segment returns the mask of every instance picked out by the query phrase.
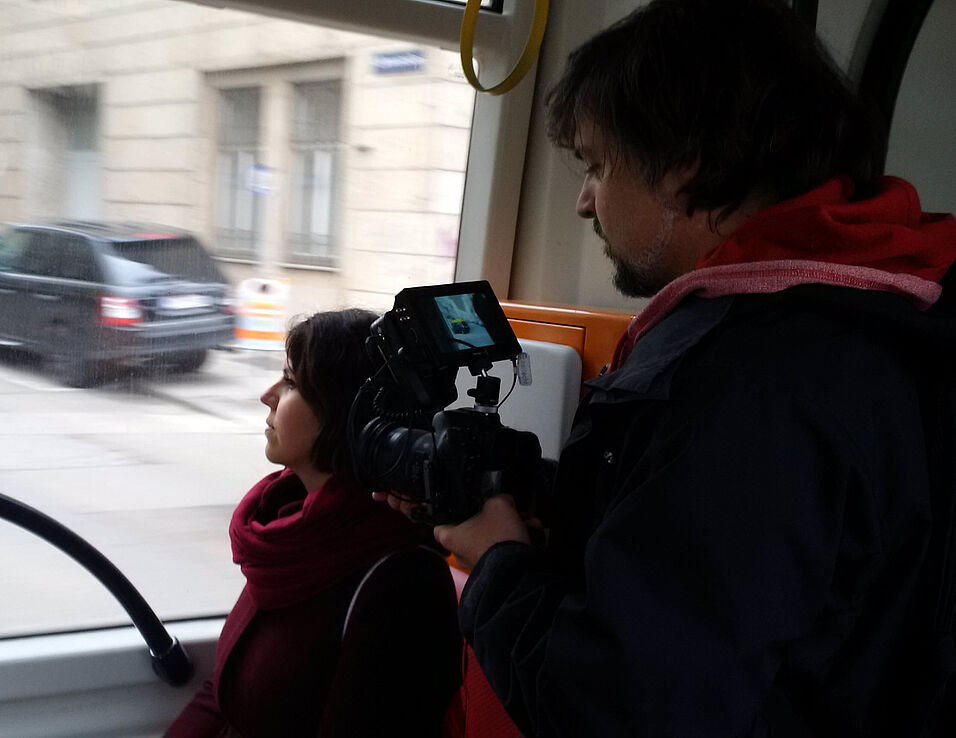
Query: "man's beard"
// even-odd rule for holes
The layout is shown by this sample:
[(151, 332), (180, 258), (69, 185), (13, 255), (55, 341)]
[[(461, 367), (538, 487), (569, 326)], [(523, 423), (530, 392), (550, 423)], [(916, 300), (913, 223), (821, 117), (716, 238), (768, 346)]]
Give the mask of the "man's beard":
[(608, 240), (596, 217), (593, 221), (594, 232), (604, 241), (604, 253), (611, 261), (615, 268), (613, 283), (616, 289), (624, 295), (630, 297), (651, 297), (672, 280), (672, 276), (664, 273), (663, 260), (670, 243), (670, 238), (676, 211), (667, 209), (664, 213), (659, 232), (651, 245), (629, 261), (612, 251)]

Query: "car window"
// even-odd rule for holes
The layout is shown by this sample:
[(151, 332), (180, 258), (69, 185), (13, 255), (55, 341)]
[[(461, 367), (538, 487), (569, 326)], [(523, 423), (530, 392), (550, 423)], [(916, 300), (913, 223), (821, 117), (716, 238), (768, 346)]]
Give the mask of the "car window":
[(49, 232), (34, 232), (31, 237), (21, 260), (21, 270), (25, 273), (39, 276), (54, 277), (60, 277), (60, 251), (57, 247), (54, 237)]
[(96, 267), (92, 250), (90, 245), (84, 237), (64, 234), (56, 240), (55, 248), (60, 254), (60, 273), (63, 278), (89, 282), (95, 282), (100, 281), (99, 271)]
[(226, 281), (218, 268), (196, 239), (190, 238), (175, 238), (173, 239), (148, 239), (125, 242), (113, 242), (110, 249), (114, 255), (140, 265), (145, 265), (151, 268), (148, 272), (132, 267), (120, 265), (114, 260), (113, 265), (118, 268), (117, 279), (126, 284), (133, 284), (144, 279), (145, 275), (155, 272), (172, 277), (200, 282), (218, 282), (222, 283)]
[(169, 275), (154, 268), (152, 266), (109, 253), (103, 253), (101, 256), (105, 271), (111, 284), (126, 286), (132, 286), (172, 280)]
[(0, 271), (5, 271), (20, 270), (22, 259), (30, 238), (30, 234), (26, 232), (18, 230), (9, 230), (0, 237)]

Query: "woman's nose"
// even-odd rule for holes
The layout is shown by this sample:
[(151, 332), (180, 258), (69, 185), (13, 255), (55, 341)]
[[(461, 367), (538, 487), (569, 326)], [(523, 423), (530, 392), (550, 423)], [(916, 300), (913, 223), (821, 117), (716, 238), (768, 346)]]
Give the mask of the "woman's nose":
[(272, 408), (276, 399), (276, 395), (275, 391), (278, 383), (274, 383), (263, 392), (259, 399), (264, 404)]

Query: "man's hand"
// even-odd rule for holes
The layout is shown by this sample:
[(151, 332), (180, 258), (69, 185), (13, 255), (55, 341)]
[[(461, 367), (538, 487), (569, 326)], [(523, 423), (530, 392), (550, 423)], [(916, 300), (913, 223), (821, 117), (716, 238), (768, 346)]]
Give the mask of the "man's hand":
[(434, 527), (434, 536), (437, 542), (455, 555), (457, 560), (461, 565), (470, 569), (487, 550), (497, 543), (507, 541), (531, 543), (528, 528), (516, 509), (513, 499), (508, 495), (500, 494), (486, 500), (480, 512), (474, 516), (456, 525), (445, 524)]
[(412, 511), (421, 505), (417, 502), (407, 500), (397, 495), (386, 492), (373, 492), (372, 495), (373, 500), (381, 502), (385, 502), (393, 509), (401, 513), (410, 519), (414, 519)]

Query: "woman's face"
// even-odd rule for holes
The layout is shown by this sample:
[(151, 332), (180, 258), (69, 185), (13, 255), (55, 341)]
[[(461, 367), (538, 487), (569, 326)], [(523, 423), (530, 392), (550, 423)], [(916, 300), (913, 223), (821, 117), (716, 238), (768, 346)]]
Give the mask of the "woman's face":
[(321, 423), (296, 386), (295, 378), (287, 362), (283, 370), (282, 378), (267, 389), (259, 399), (270, 409), (267, 419), (265, 456), (272, 462), (288, 467), (304, 478), (313, 468), (309, 453), (321, 429)]

